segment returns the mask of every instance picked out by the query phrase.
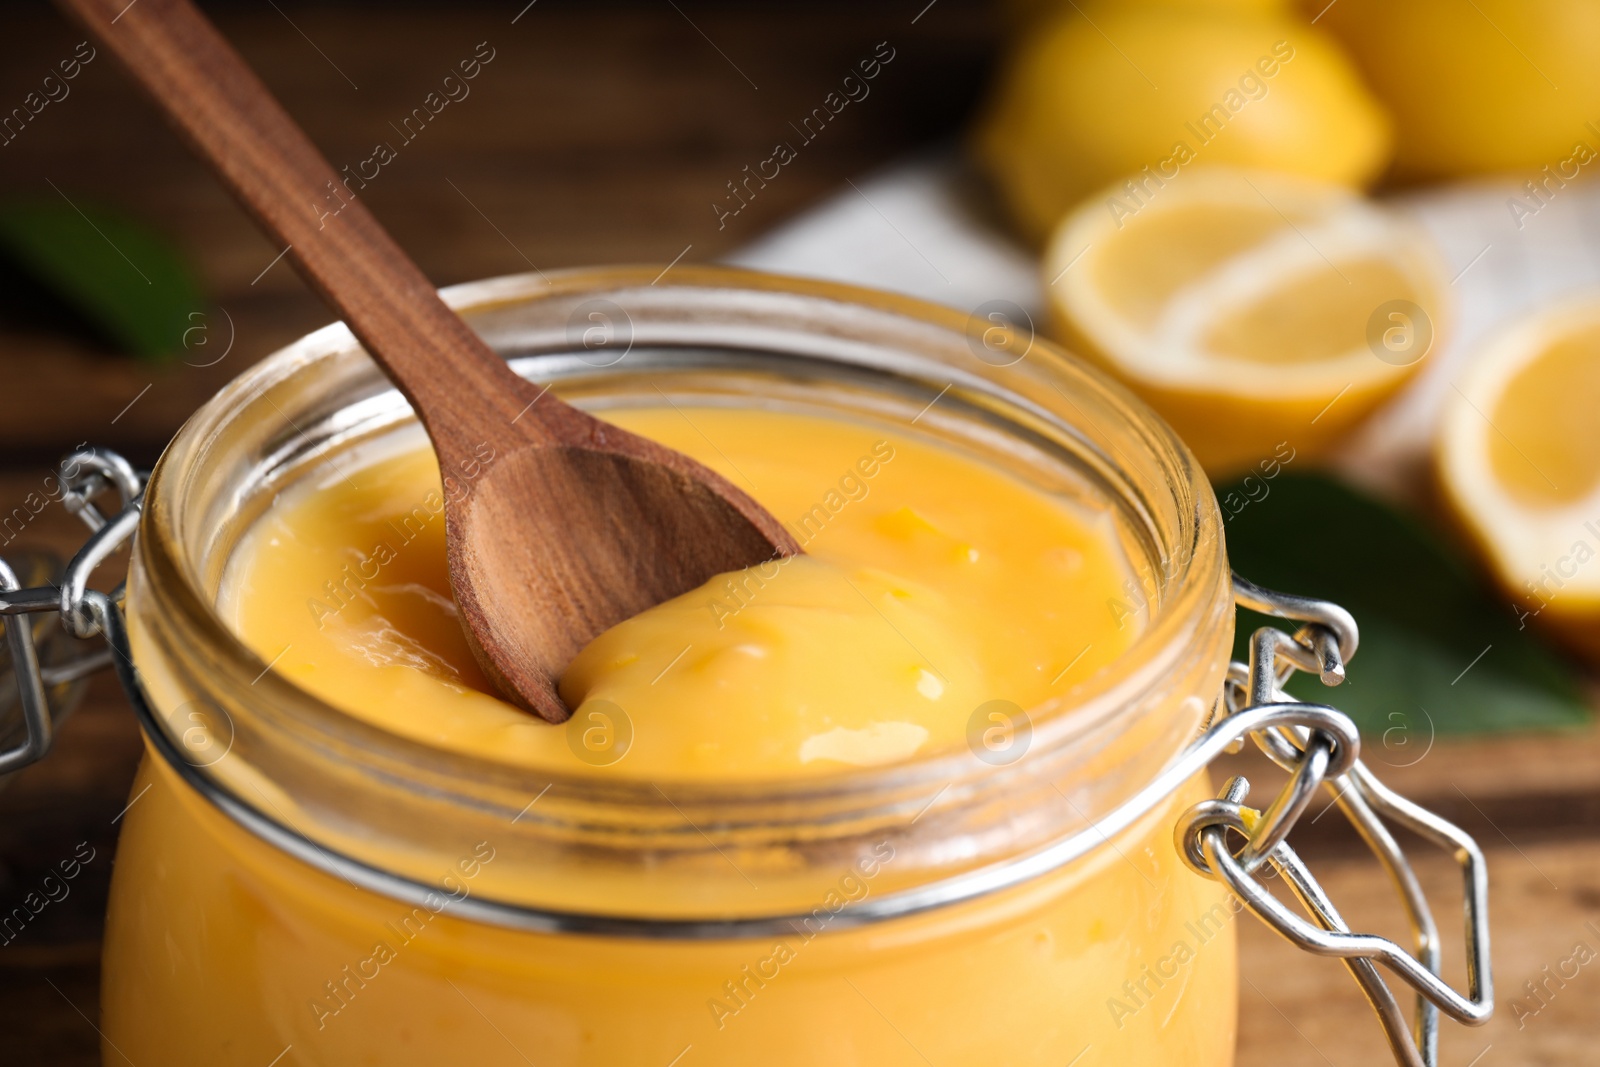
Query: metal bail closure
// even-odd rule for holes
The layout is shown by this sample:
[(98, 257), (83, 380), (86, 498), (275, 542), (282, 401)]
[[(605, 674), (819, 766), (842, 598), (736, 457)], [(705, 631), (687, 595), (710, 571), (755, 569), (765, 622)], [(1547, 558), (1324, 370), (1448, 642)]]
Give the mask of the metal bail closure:
[(52, 722), (30, 620), (22, 613), (29, 609), (14, 607), (25, 599), (17, 596), (23, 590), (13, 567), (0, 559), (0, 613), (14, 615), (5, 622), (5, 635), (18, 694), (25, 736), (18, 744), (0, 753), (0, 776), (38, 761), (48, 751), (52, 738)]
[[(1328, 706), (1302, 704), (1282, 691), (1295, 670), (1314, 672), (1327, 685), (1338, 685), (1360, 639), (1350, 614), (1328, 602), (1276, 593), (1233, 575), (1236, 605), (1303, 624), (1292, 636), (1275, 627), (1261, 627), (1251, 635), (1249, 664), (1231, 663), (1224, 698), (1228, 719), (1256, 714), (1269, 707), (1301, 711), (1300, 725), (1279, 725), (1250, 731), (1248, 735), (1268, 757), (1293, 775), (1281, 793), (1259, 814), (1244, 805), (1250, 786), (1243, 778), (1231, 778), (1218, 799), (1194, 805), (1180, 818), (1174, 837), (1182, 859), (1196, 872), (1226, 884), (1257, 917), (1290, 942), (1313, 954), (1342, 959), (1378, 1016), (1397, 1063), (1410, 1067), (1437, 1067), (1439, 1012), (1468, 1025), (1485, 1024), (1493, 1013), (1485, 859), (1479, 847), (1466, 832), (1386, 788), (1357, 757), (1358, 736), (1348, 717)], [(1326, 787), (1387, 872), (1406, 910), (1416, 948), (1411, 952), (1386, 937), (1353, 932), (1310, 871), (1285, 839), (1319, 787)], [(1401, 825), (1452, 854), (1463, 873), (1468, 993), (1461, 995), (1441, 978), (1441, 946), (1430, 906), (1388, 823)], [(1309, 917), (1300, 915), (1267, 889), (1254, 873), (1265, 863), (1282, 876)], [(1418, 993), (1415, 1015), (1410, 1023), (1377, 965), (1381, 964)], [(1244, 840), (1236, 852), (1229, 847), (1230, 832)]]
[[(91, 572), (130, 540), (137, 526), (144, 478), (121, 455), (102, 448), (83, 448), (64, 457), (58, 467), (63, 504), (89, 527), (91, 535), (62, 573), (60, 586), (51, 584), (23, 587), (13, 566), (0, 559), (0, 609), (23, 734), (19, 743), (0, 753), (0, 777), (43, 759), (52, 744), (54, 723), (48, 694), (109, 664), (113, 651), (108, 647), (84, 646), (80, 653), (42, 667), (30, 615), (57, 611), (66, 634), (86, 640), (102, 633), (105, 614), (122, 595), (121, 587), (109, 594), (88, 588)], [(112, 489), (116, 491), (118, 510), (108, 519), (94, 501)], [(5, 705), (0, 704), (0, 734), (12, 725), (4, 720)]]

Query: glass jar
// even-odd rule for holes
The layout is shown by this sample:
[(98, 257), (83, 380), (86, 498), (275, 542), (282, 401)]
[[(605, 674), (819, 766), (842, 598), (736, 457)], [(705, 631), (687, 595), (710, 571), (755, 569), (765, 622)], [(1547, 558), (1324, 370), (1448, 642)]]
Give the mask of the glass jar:
[(1186, 450), (1142, 404), (1077, 360), (1012, 328), (888, 295), (727, 270), (678, 268), (662, 278), (634, 268), (515, 277), (456, 287), (445, 296), (521, 372), (596, 412), (661, 400), (818, 411), (903, 424), (1105, 516), (1136, 575), (1114, 612), (1141, 631), (1124, 657), (1076, 690), (1009, 723), (1005, 751), (980, 746), (800, 781), (718, 785), (554, 776), (426, 746), (359, 721), (301, 690), (231, 633), (215, 610), (241, 537), (287, 485), (335, 469), (349, 449), (389, 434), (416, 433), (411, 412), (340, 324), (316, 332), (251, 369), (198, 412), (175, 438), (148, 482), (125, 608), (150, 743), (121, 832), (106, 939), (103, 1002), (107, 1061), (183, 1065), (713, 1065), (1106, 1063), (1222, 1067), (1232, 1062), (1236, 1009), (1234, 898), (1184, 865), (1172, 840), (1177, 814), (1209, 794), (1203, 773), (1125, 818), (1130, 802), (1171, 766), (1215, 712), (1232, 642), (1233, 604), (1214, 496)]

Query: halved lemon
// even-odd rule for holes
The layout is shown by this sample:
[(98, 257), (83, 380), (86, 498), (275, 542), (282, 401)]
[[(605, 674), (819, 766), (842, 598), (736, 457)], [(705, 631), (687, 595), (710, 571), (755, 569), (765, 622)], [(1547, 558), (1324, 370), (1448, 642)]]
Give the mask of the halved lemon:
[(1447, 396), (1436, 443), (1437, 468), (1446, 501), (1512, 597), (1522, 622), (1549, 625), (1588, 653), (1600, 656), (1600, 292), (1567, 299), (1520, 318), (1487, 339)]
[(1342, 187), (1276, 172), (1195, 167), (1163, 180), (1149, 173), (1107, 189), (1078, 206), (1055, 232), (1044, 259), (1044, 278), (1057, 324), (1068, 341), (1130, 385), (1175, 427), (1213, 477), (1233, 475), (1290, 450), (1297, 457), (1318, 454), (1398, 389), (1440, 343), (1448, 318), (1448, 275), (1430, 239), (1417, 228)]

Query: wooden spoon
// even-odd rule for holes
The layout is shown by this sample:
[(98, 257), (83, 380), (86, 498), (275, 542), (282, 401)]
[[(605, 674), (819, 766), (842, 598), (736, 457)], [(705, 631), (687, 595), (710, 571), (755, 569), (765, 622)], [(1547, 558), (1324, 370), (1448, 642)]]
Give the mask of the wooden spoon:
[(58, 0), (127, 67), (264, 229), (283, 243), (299, 272), (334, 308), (412, 404), (432, 440), (445, 475), (482, 468), (445, 506), (448, 567), (466, 633), (481, 664), (509, 699), (555, 723), (570, 715), (555, 688), (561, 672), (583, 646), (608, 627), (723, 573), (801, 551), (782, 524), (725, 479), (690, 458), (585, 414), (519, 377), (438, 296), (433, 286), (368, 212), (347, 180), (343, 181), (213, 26), (186, 0)]

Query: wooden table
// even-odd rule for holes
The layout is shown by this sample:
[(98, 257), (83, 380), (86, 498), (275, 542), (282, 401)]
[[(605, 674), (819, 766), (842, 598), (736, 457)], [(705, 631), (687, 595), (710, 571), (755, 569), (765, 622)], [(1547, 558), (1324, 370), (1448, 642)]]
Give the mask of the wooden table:
[[(438, 283), (592, 262), (712, 260), (864, 171), (959, 130), (985, 79), (998, 31), (978, 4), (942, 0), (911, 24), (923, 1), (859, 8), (843, 4), (777, 6), (761, 12), (698, 3), (589, 6), (543, 0), (511, 23), (520, 5), (445, 13), (415, 9), (222, 9), (218, 20), (335, 162), (361, 160), (452, 66), (486, 40), (496, 54), (471, 91), (402, 152), (365, 194), (377, 214)], [(174, 235), (235, 327), (231, 353), (214, 367), (139, 364), (53, 327), (22, 302), (0, 298), (0, 367), (6, 404), (0, 427), (0, 511), (7, 511), (41, 482), (57, 455), (80, 440), (110, 445), (148, 463), (191, 410), (244, 367), (330, 317), (250, 225), (101, 55), (18, 139), (0, 150), (0, 196), (65, 196), (127, 209)], [(1440, 744), (1414, 768), (1389, 768), (1392, 783), (1467, 826), (1490, 851), (1500, 1016), (1482, 1031), (1446, 1026), (1445, 1063), (1497, 1066), (1591, 1063), (1600, 1032), (1600, 965), (1586, 967), (1520, 1027), (1511, 1002), (1582, 941), (1599, 950), (1600, 868), (1600, 734)], [(115, 683), (99, 676), (49, 759), (0, 790), (0, 902), (19, 898), (81, 840), (110, 855), (140, 742)], [(0, 1062), (17, 1067), (97, 1065), (98, 941), (110, 864), (95, 865), (0, 958)], [(1340, 966), (1306, 958), (1245, 919), (1240, 1065), (1385, 1063), (1374, 1024)], [(712, 208), (746, 164), (755, 164), (880, 40), (897, 49), (866, 102), (854, 107), (721, 228)], [(1332, 816), (1310, 826), (1306, 851), (1351, 919), (1395, 930), (1387, 887)], [(0, 101), (19, 100), (81, 37), (59, 20), (43, 12), (12, 14), (0, 39)], [(82, 534), (60, 507), (46, 509), (18, 541), (66, 551)], [(1439, 899), (1445, 937), (1454, 937), (1454, 872), (1442, 856), (1421, 864)]]

